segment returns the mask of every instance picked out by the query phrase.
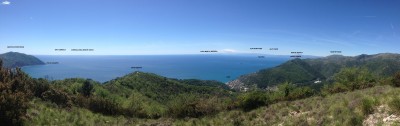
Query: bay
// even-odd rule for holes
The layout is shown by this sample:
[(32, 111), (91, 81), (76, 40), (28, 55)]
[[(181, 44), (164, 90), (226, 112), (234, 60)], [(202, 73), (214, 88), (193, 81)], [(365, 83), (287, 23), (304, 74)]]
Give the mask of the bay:
[(256, 55), (137, 55), (89, 56), (78, 55), (74, 56), (46, 55), (35, 55), (44, 62), (49, 62), (54, 64), (26, 66), (21, 69), (32, 77), (37, 78), (47, 78), (51, 80), (56, 80), (68, 78), (89, 78), (101, 82), (105, 82), (125, 75), (137, 71), (148, 72), (153, 73), (170, 78), (185, 79), (217, 80), (224, 83), (233, 80), (241, 75), (252, 73), (262, 69), (273, 67), (278, 65), (290, 59), (286, 56), (272, 56), (267, 55), (261, 58)]

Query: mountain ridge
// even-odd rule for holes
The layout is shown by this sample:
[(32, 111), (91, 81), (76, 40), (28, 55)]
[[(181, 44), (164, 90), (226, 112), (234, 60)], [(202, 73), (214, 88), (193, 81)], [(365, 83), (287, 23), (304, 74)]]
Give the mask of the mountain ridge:
[(316, 80), (317, 81), (321, 80), (322, 82), (331, 80), (334, 74), (340, 71), (340, 69), (348, 67), (364, 67), (366, 68), (376, 75), (389, 76), (400, 70), (400, 54), (394, 53), (380, 53), (371, 55), (363, 54), (356, 56), (352, 56), (332, 55), (320, 58), (306, 59), (301, 59), (297, 58), (286, 62), (282, 64), (272, 68), (262, 69), (257, 72), (249, 74), (243, 75), (232, 81), (225, 83), (233, 89), (237, 90), (241, 90), (245, 88), (253, 87), (255, 85), (259, 88), (267, 88), (275, 86), (286, 81), (287, 81), (301, 85), (309, 85), (316, 84)]

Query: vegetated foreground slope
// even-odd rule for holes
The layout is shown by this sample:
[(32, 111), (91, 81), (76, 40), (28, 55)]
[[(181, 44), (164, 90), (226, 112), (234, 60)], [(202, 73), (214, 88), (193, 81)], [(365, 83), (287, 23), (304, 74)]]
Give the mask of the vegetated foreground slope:
[(44, 62), (37, 58), (33, 56), (24, 54), (23, 53), (13, 52), (7, 52), (9, 53), (0, 54), (0, 59), (3, 60), (3, 67), (11, 68), (27, 66), (32, 65), (41, 65), (45, 64)]
[[(195, 118), (207, 115), (213, 115), (229, 107), (224, 103), (230, 101), (233, 92), (224, 88), (223, 83), (213, 81), (169, 79), (155, 74), (140, 72), (135, 72), (119, 78), (110, 81), (104, 84), (94, 81), (90, 79), (74, 78), (50, 81), (42, 78), (36, 79), (30, 77), (19, 68), (13, 69), (0, 67), (0, 123), (6, 125), (15, 125), (32, 124), (31, 120), (37, 125), (51, 125), (62, 124), (81, 125), (82, 121), (72, 124), (68, 122), (59, 122), (59, 119), (54, 119), (54, 115), (47, 115), (49, 107), (54, 107), (62, 111), (79, 110), (79, 114), (96, 113), (90, 115), (112, 116), (116, 117), (121, 115), (123, 118), (146, 119), (169, 118)], [(83, 124), (90, 124), (89, 120), (83, 120)], [(69, 122), (74, 122), (73, 118), (69, 118)], [(127, 124), (135, 124), (133, 121)], [(32, 110), (34, 108), (40, 110)], [(0, 59), (0, 66), (2, 62)]]
[(28, 115), (33, 117), (29, 124), (51, 124), (82, 125), (145, 125), (225, 125), (229, 126), (240, 125), (319, 125), (400, 125), (400, 97), (400, 88), (394, 88), (387, 85), (385, 86), (379, 86), (371, 88), (344, 93), (340, 93), (324, 97), (319, 96), (293, 101), (284, 101), (273, 104), (269, 106), (263, 107), (247, 112), (239, 110), (224, 111), (219, 113), (214, 116), (209, 116), (197, 118), (170, 118), (148, 119), (129, 118), (121, 116), (106, 116), (101, 114), (97, 114), (85, 109), (74, 107), (70, 109), (66, 109), (60, 108), (53, 104), (39, 100), (34, 100), (29, 103), (33, 106), (28, 111)]
[[(152, 125), (280, 125), (295, 125), (299, 124), (310, 125), (352, 125), (388, 123), (393, 125), (397, 120), (397, 114), (400, 109), (400, 100), (397, 93), (400, 86), (400, 71), (393, 75), (375, 75), (369, 69), (356, 66), (342, 68), (330, 78), (332, 82), (325, 85), (319, 90), (315, 90), (308, 85), (299, 86), (299, 84), (287, 82), (278, 84), (274, 90), (251, 89), (246, 92), (237, 92), (227, 89), (218, 82), (213, 81), (172, 79), (149, 73), (135, 72), (122, 77), (111, 80), (103, 84), (89, 79), (74, 78), (61, 80), (50, 81), (42, 78), (34, 79), (30, 77), (18, 68), (14, 69), (0, 68), (0, 123), (7, 125), (58, 125), (62, 124), (69, 125), (135, 125), (139, 124)], [(302, 60), (297, 59), (287, 63), (295, 66), (291, 68), (303, 74), (315, 75), (316, 70), (312, 71), (303, 69), (314, 69)], [(284, 69), (283, 74), (295, 76), (295, 73), (284, 72), (291, 69)], [(367, 62), (363, 64), (369, 64), (374, 62)]]
[(322, 81), (323, 83), (316, 86), (320, 87), (328, 81), (331, 81), (334, 74), (340, 71), (341, 69), (351, 67), (356, 67), (365, 68), (375, 75), (384, 76), (392, 76), (395, 72), (400, 70), (400, 54), (384, 53), (380, 53), (382, 54), (368, 55), (365, 54), (353, 57), (344, 56), (338, 55), (334, 55), (326, 57), (313, 59), (294, 59), (280, 65), (274, 68), (264, 69), (252, 74), (244, 75), (233, 81), (226, 83), (232, 88), (238, 90), (245, 87), (254, 87), (254, 85), (259, 88), (263, 88), (272, 87), (284, 82), (287, 81), (294, 83), (298, 85), (315, 85), (314, 82), (318, 80)]
[(276, 103), (266, 107), (262, 107), (248, 112), (237, 110), (222, 112), (213, 117), (209, 117), (183, 120), (175, 120), (173, 125), (252, 125), (250, 126), (258, 125), (262, 126), (263, 125), (341, 125), (345, 126), (356, 125), (400, 125), (400, 88), (396, 88), (387, 85), (383, 86), (378, 86), (371, 88), (353, 91), (354, 92), (339, 93), (323, 97), (321, 96), (316, 96), (304, 99), (292, 101), (284, 101)]

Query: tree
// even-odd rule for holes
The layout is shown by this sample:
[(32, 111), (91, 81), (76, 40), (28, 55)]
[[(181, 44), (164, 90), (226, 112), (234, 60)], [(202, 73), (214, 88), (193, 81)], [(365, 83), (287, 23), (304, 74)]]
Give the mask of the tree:
[(93, 91), (94, 86), (93, 85), (90, 81), (90, 79), (87, 79), (84, 83), (81, 88), (81, 92), (84, 96), (89, 97), (90, 96), (92, 91)]

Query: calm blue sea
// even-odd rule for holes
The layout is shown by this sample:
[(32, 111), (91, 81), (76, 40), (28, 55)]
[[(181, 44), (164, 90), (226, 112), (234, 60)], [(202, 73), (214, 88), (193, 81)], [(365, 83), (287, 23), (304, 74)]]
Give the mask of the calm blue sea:
[[(259, 58), (255, 55), (140, 55), (118, 56), (53, 56), (37, 55), (38, 58), (45, 62), (57, 62), (60, 64), (51, 64), (31, 66), (26, 66), (21, 69), (34, 78), (48, 78), (54, 80), (79, 77), (80, 78), (90, 78), (97, 81), (104, 82), (113, 79), (117, 77), (121, 77), (129, 73), (136, 71), (151, 72), (165, 77), (183, 79), (192, 79), (215, 80), (223, 82), (227, 82), (245, 74), (255, 72), (261, 69), (274, 67), (290, 59), (286, 56), (265, 56), (265, 58)], [(141, 69), (133, 69), (130, 67), (141, 67)]]

